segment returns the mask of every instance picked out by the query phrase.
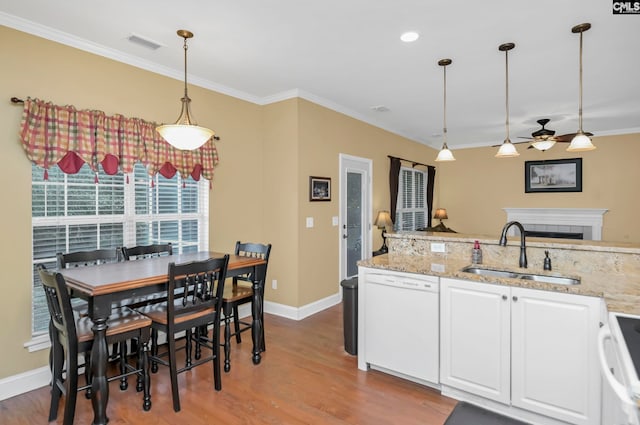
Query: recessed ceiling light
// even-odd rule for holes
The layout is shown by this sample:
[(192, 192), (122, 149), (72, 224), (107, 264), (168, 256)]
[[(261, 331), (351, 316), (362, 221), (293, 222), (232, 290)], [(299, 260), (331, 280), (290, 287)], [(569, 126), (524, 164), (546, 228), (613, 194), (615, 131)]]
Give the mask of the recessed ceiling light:
[(410, 31), (402, 34), (400, 38), (403, 42), (407, 42), (408, 43), (416, 41), (419, 37), (418, 33), (414, 31)]

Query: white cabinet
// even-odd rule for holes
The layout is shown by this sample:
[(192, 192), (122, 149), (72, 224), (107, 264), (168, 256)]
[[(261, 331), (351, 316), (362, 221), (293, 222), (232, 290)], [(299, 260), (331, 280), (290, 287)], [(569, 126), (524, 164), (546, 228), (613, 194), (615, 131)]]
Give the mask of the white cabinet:
[(437, 384), (439, 379), (439, 317), (438, 278), (425, 275), (360, 268), (358, 290), (359, 306), (358, 364), (361, 369), (372, 367), (426, 384)]
[(601, 389), (596, 346), (601, 302), (599, 298), (442, 278), (441, 283), (441, 383), (478, 396), (575, 424), (598, 424), (600, 419), (600, 393)]

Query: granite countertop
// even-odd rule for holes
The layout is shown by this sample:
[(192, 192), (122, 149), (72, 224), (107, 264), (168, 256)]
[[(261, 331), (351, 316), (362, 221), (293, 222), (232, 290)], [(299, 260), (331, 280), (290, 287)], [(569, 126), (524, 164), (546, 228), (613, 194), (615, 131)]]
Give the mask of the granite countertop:
[(460, 271), (464, 268), (471, 265), (471, 261), (464, 261), (444, 257), (438, 258), (421, 257), (409, 255), (385, 254), (358, 262), (359, 266), (374, 268), (452, 278), (457, 278), (485, 283), (496, 284), (567, 293), (599, 297), (604, 297), (604, 292), (592, 279), (574, 274), (572, 275), (550, 271), (543, 271), (515, 268), (507, 268), (499, 265), (481, 264), (476, 267), (520, 273), (525, 273), (559, 277), (577, 278), (581, 280), (580, 285), (573, 285), (553, 284), (517, 278), (509, 278), (481, 275)]
[[(639, 244), (565, 240), (540, 238), (527, 238), (529, 269), (518, 268), (519, 237), (510, 237), (506, 248), (499, 246), (496, 238), (478, 235), (420, 232), (388, 234), (389, 253), (360, 261), (358, 266), (460, 279), (491, 284), (496, 284), (604, 298), (609, 311), (640, 315), (640, 248)], [(506, 271), (580, 279), (580, 285), (553, 284), (531, 280), (481, 275), (460, 271), (471, 264), (470, 250), (475, 240), (479, 241), (483, 249), (484, 261), (479, 267)], [(553, 263), (553, 271), (543, 271), (542, 262), (546, 250), (550, 250)], [(447, 248), (445, 253), (430, 252), (430, 243), (444, 242)]]

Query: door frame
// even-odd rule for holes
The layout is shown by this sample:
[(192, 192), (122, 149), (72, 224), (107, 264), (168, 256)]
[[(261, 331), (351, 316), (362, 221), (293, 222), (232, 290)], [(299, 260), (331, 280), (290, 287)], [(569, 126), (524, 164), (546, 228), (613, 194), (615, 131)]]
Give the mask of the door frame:
[[(346, 253), (344, 253), (343, 234), (346, 218), (343, 213), (343, 206), (345, 202), (346, 190), (346, 174), (347, 168), (345, 161), (349, 161), (358, 162), (363, 168), (358, 170), (366, 173), (364, 180), (364, 198), (363, 203), (364, 219), (362, 229), (362, 245), (363, 253), (372, 252), (372, 182), (373, 162), (371, 159), (340, 153), (339, 158), (339, 217), (338, 224), (339, 228), (338, 235), (339, 273), (340, 281), (346, 278), (346, 265), (344, 260)], [(369, 258), (366, 255), (362, 258)]]

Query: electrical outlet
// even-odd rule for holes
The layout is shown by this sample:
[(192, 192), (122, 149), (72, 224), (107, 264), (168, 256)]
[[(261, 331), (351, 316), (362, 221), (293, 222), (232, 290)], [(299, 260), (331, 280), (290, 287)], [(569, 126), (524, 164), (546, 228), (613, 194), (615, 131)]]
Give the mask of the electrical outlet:
[(430, 244), (431, 248), (431, 252), (437, 252), (444, 253), (445, 251), (445, 243), (432, 243)]
[(272, 289), (276, 290), (277, 288), (277, 281), (278, 280), (274, 279), (272, 281)]

